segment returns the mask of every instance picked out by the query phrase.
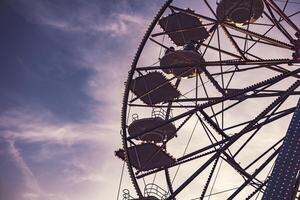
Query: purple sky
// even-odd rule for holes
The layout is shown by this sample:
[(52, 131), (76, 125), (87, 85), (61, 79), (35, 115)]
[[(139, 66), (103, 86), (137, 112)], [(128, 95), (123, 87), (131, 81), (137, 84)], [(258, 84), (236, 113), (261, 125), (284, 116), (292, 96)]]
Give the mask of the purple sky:
[[(0, 84), (0, 200), (86, 200), (115, 199), (122, 166), (122, 162), (114, 156), (114, 151), (121, 147), (120, 124), (121, 105), (124, 85), (131, 62), (140, 41), (150, 22), (164, 1), (160, 0), (143, 1), (139, 0), (114, 0), (110, 1), (94, 0), (2, 0), (0, 4), (0, 53), (1, 57)], [(125, 182), (130, 183), (126, 178)]]
[(136, 48), (149, 21), (158, 8), (162, 1), (107, 1), (91, 0), (87, 1), (77, 0), (70, 1), (60, 0), (3, 0), (0, 7), (1, 45), (0, 92), (0, 133), (0, 200), (79, 200), (86, 199), (90, 200), (109, 199), (116, 196), (119, 175), (122, 163), (114, 157), (113, 151), (120, 147), (120, 114), (122, 93), (127, 72)]

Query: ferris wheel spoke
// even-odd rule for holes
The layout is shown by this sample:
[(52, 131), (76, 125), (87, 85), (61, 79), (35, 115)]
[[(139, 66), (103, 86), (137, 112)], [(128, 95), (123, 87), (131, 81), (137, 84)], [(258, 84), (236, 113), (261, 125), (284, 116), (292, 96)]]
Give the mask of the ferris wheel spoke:
[(250, 200), (253, 196), (262, 191), (263, 191), (263, 187), (268, 183), (268, 180), (266, 180), (256, 188), (257, 189), (253, 191), (245, 200)]
[[(198, 124), (198, 121), (196, 121), (196, 122), (191, 133), (189, 137), (186, 146), (185, 144), (185, 148), (183, 152), (182, 156), (186, 155), (187, 150), (191, 142), (193, 136), (195, 132), (196, 128)], [(174, 182), (177, 175), (180, 169), (181, 164), (179, 164), (173, 177), (172, 182), (172, 183)]]
[[(293, 64), (297, 64), (297, 62), (293, 62), (292, 60), (290, 61), (288, 61), (285, 63), (278, 64), (266, 65), (266, 68), (270, 69), (274, 71), (280, 72), (281, 73), (285, 73), (290, 71), (285, 68), (278, 65), (284, 64), (293, 65)], [(265, 60), (248, 52), (246, 52), (246, 54), (251, 56), (256, 59), (263, 60)], [(296, 74), (294, 75), (293, 76), (293, 77), (298, 78), (300, 78), (300, 75)], [(266, 64), (268, 61), (269, 60), (266, 60)]]
[(174, 50), (166, 46), (160, 42), (159, 42), (156, 40), (150, 37), (149, 40), (163, 48), (170, 51), (174, 51)]
[(194, 114), (195, 113), (191, 113), (191, 114), (187, 116), (181, 124), (177, 127), (176, 132), (177, 133), (190, 119)]
[(283, 141), (285, 137), (284, 137), (281, 139), (273, 145), (260, 155), (254, 160), (243, 169), (246, 170), (247, 170), (261, 159), (271, 151), (274, 150), (276, 150), (276, 146), (278, 146)]
[[(212, 168), (208, 178), (207, 179), (205, 186), (203, 188), (200, 198), (200, 200), (204, 199), (205, 195), (206, 192), (210, 183), (214, 172), (217, 165), (219, 159), (216, 159), (216, 160)], [(207, 126), (203, 121), (199, 115), (197, 115), (204, 129), (207, 136), (212, 144), (217, 143), (218, 143), (218, 141), (214, 136)], [(216, 182), (217, 178), (218, 174), (219, 176), (220, 169), (222, 165), (222, 159), (221, 161), (218, 168), (215, 178), (212, 184), (210, 193), (211, 193)], [(211, 136), (215, 141), (214, 143), (212, 139), (211, 140)], [(223, 145), (221, 144), (218, 146), (220, 147)], [(230, 150), (229, 153), (231, 154)], [(215, 149), (217, 148), (215, 147), (214, 147)]]
[[(201, 85), (204, 87), (202, 87), (206, 96), (207, 100), (209, 97), (208, 92), (205, 85), (201, 76), (201, 74), (198, 75), (201, 82)], [(215, 113), (215, 112), (212, 106), (210, 106), (210, 108), (213, 114)], [(217, 119), (218, 118), (214, 117), (216, 123), (219, 124)]]
[[(259, 42), (261, 42), (261, 39), (259, 38), (245, 51), (248, 52)], [(273, 23), (270, 28), (261, 35), (265, 36), (275, 27), (276, 27)], [(283, 21), (282, 17), (281, 19), (279, 19), (278, 23), (279, 21), (279, 23)], [(295, 13), (290, 16), (288, 17), (291, 17), (297, 14), (298, 13)], [(250, 36), (252, 37), (251, 34)]]
[(278, 4), (275, 4), (273, 0), (264, 0), (264, 2), (270, 6), (277, 14), (281, 16), (281, 18), (285, 20), (296, 32), (300, 32), (299, 28), (293, 23), (287, 15), (283, 12), (282, 11), (277, 5)]
[[(179, 102), (198, 101), (206, 101), (219, 100), (223, 97), (209, 97), (206, 95), (207, 97), (205, 98), (194, 98), (174, 99), (173, 102)], [(224, 74), (231, 73), (233, 74), (237, 72), (240, 72), (255, 69), (262, 68), (266, 67), (271, 69), (271, 68), (270, 65), (260, 65), (258, 66), (246, 68), (240, 68), (236, 67), (235, 70), (231, 71), (230, 70), (230, 69), (222, 73)], [(286, 92), (284, 91), (275, 91), (271, 93), (270, 93), (251, 95), (252, 96), (247, 95), (248, 98), (269, 97), (278, 96), (280, 92)], [(277, 68), (273, 69), (272, 67), (272, 70), (279, 71), (277, 72), (283, 73), (292, 72), (284, 68), (280, 67), (280, 69)], [(228, 89), (228, 88), (233, 76), (231, 75), (226, 87), (227, 92), (228, 92), (233, 89)], [(212, 76), (216, 76), (222, 74), (220, 73), (213, 73)], [(296, 78), (300, 78), (300, 76), (298, 75), (290, 75)], [(297, 95), (300, 93), (298, 92), (294, 92), (293, 95)], [(239, 100), (239, 98), (233, 98), (230, 100)], [(203, 84), (198, 87), (202, 86), (202, 87), (208, 82), (202, 83)], [(190, 91), (184, 94), (185, 95), (194, 90), (190, 90)]]
[[(278, 98), (264, 110), (255, 118), (245, 127), (238, 133), (232, 137), (231, 138), (230, 142), (222, 147), (220, 150), (220, 154), (221, 153), (228, 148), (236, 141), (242, 136), (247, 133), (248, 133), (251, 128), (258, 122), (277, 105), (283, 100), (281, 99), (287, 98), (285, 97), (289, 95), (284, 95)], [(300, 85), (300, 81), (298, 81), (290, 87), (289, 90), (293, 90)]]
[[(216, 29), (214, 29), (211, 34), (211, 36), (208, 41), (206, 45), (204, 40), (201, 45), (200, 44), (199, 42), (198, 45), (202, 46), (202, 44), (205, 48), (202, 55), (203, 55), (203, 58), (205, 56), (209, 47), (211, 46), (212, 40), (214, 38), (216, 31)], [(217, 48), (213, 47), (214, 50), (217, 50)]]
[[(260, 38), (259, 38), (255, 41), (254, 42), (250, 47), (249, 46), (245, 52), (246, 53), (247, 53), (256, 45), (257, 45), (258, 42), (262, 42)], [(275, 26), (276, 25), (272, 25), (267, 31), (262, 34), (264, 36), (270, 32)], [(276, 46), (278, 45), (274, 45), (274, 44), (272, 45)], [(253, 39), (252, 35), (251, 38)], [(273, 43), (269, 43), (271, 44)]]
[[(219, 100), (215, 100), (216, 102), (219, 101), (218, 103), (223, 102), (226, 100), (236, 100), (238, 101), (230, 105), (225, 108), (224, 108), (216, 113), (208, 117), (210, 117), (211, 118), (223, 113), (224, 112), (229, 109), (235, 106), (256, 95), (260, 92), (265, 90), (267, 88), (275, 84), (277, 82), (269, 82), (269, 84), (266, 84), (261, 87), (259, 87), (253, 90), (253, 93), (249, 95), (246, 95), (247, 91), (248, 92), (246, 89), (242, 89), (234, 90), (232, 91), (238, 91), (236, 92), (231, 92), (232, 93), (236, 93), (239, 95), (235, 95), (231, 97), (233, 98), (228, 99), (225, 97), (220, 98)], [(252, 85), (255, 86), (256, 84)], [(210, 102), (206, 103), (209, 104), (209, 103)], [(229, 94), (230, 97), (230, 92)], [(223, 99), (224, 101), (221, 100)]]
[[(276, 65), (272, 66), (267, 66), (268, 69), (281, 73), (283, 73), (290, 72), (290, 71), (280, 66)], [(294, 77), (298, 79), (300, 78), (300, 75), (296, 74), (297, 75), (292, 75), (292, 77)]]
[[(220, 34), (219, 27), (217, 27), (217, 40), (219, 53), (218, 53), (220, 63), (222, 60), (222, 55), (220, 50), (221, 50), (220, 38)], [(220, 65), (221, 78), (222, 88), (224, 91), (224, 80), (223, 67), (224, 66)], [(223, 125), (223, 120), (222, 123)]]
[(265, 17), (266, 15), (268, 19), (273, 22), (273, 23), (282, 34), (283, 34), (292, 44), (294, 39), (293, 38), (289, 33), (277, 20), (274, 14), (269, 5), (270, 4), (265, 4), (268, 10), (269, 14), (265, 12), (264, 11)]
[(223, 146), (217, 150), (217, 152), (211, 157), (200, 167), (187, 179), (175, 190), (173, 194), (169, 196), (166, 200), (170, 200), (172, 199), (178, 194), (188, 185), (200, 174), (216, 159), (223, 153), (236, 141), (244, 134), (241, 131), (240, 133), (231, 138), (231, 140)]
[[(245, 127), (237, 134), (235, 134), (239, 137), (249, 132), (255, 125), (256, 124), (265, 116), (284, 100), (289, 96), (286, 94), (279, 97), (274, 101), (266, 108)], [(299, 86), (300, 85), (300, 81), (296, 81), (288, 90), (288, 92), (293, 90)], [(260, 128), (261, 127), (258, 127), (255, 132), (257, 132)]]
[[(296, 70), (276, 76), (267, 80), (253, 85), (243, 89), (236, 90), (233, 92), (228, 93), (226, 96), (222, 97), (210, 97), (207, 102), (200, 105), (200, 108), (208, 108), (212, 106), (223, 102), (229, 100), (238, 100), (237, 102), (232, 104), (211, 116), (209, 116), (210, 118), (214, 117), (222, 112), (223, 112), (228, 109), (233, 107), (249, 98), (269, 97), (279, 96), (283, 95), (283, 91), (278, 91), (270, 94), (264, 93), (266, 94), (258, 94), (259, 92), (263, 92), (267, 88), (286, 78), (287, 77), (291, 76), (299, 71), (300, 71), (300, 69), (296, 69)], [(192, 98), (189, 98), (185, 99), (177, 99), (171, 101), (173, 102), (183, 102), (194, 101), (197, 99)], [(299, 91), (290, 91), (290, 95), (299, 95)], [(244, 95), (249, 91), (253, 91), (253, 93), (248, 95)], [(203, 101), (206, 99), (200, 98), (199, 97), (198, 101)]]
[(216, 130), (218, 134), (219, 134), (225, 138), (228, 139), (229, 137), (229, 136), (225, 134), (221, 128), (214, 122), (213, 121), (207, 114), (206, 112), (203, 111), (205, 110), (199, 109), (199, 111), (204, 117), (204, 118), (208, 123), (209, 124), (215, 129), (213, 130)]
[[(237, 97), (251, 91), (256, 90), (263, 87), (265, 87), (264, 89), (284, 79), (300, 72), (300, 68), (293, 71), (285, 73), (278, 75), (266, 80), (259, 83), (257, 83), (246, 88), (230, 93), (223, 97), (219, 99), (205, 103), (200, 105), (200, 108), (206, 108), (212, 105), (215, 105), (222, 102), (233, 98), (233, 97)], [(258, 91), (254, 91), (256, 92)]]
[(177, 159), (177, 161), (187, 161), (192, 158), (196, 157), (199, 158), (199, 156), (202, 157), (204, 156), (201, 156), (206, 154), (204, 153), (211, 153), (216, 152), (219, 148), (216, 147), (220, 147), (225, 144), (231, 139), (229, 138), (227, 139), (223, 139), (219, 141), (217, 141), (213, 143), (198, 150), (192, 152)]
[[(209, 8), (210, 11), (217, 20), (218, 21), (219, 20), (215, 12), (212, 8), (208, 1), (207, 0), (203, 0), (208, 8)], [(222, 18), (222, 22), (224, 20), (226, 16), (225, 16), (223, 20)], [(241, 3), (241, 0), (240, 1)]]
[[(237, 163), (232, 156), (229, 155), (225, 152), (221, 153), (225, 156), (225, 159), (222, 155), (221, 158), (225, 161), (235, 170), (245, 179), (248, 178), (248, 179), (251, 178), (251, 174), (250, 174), (243, 169), (240, 164)], [(262, 182), (254, 177), (253, 179), (257, 182), (260, 183)], [(256, 184), (258, 183), (254, 183)], [(252, 180), (251, 181), (252, 183)]]
[(290, 18), (295, 16), (299, 14), (300, 14), (300, 11), (298, 11), (288, 16)]
[(237, 189), (228, 199), (228, 200), (232, 200), (237, 195), (248, 185), (249, 185), (250, 182), (264, 169), (275, 157), (279, 153), (279, 149), (278, 149), (273, 153), (272, 154), (264, 163), (263, 161), (263, 163), (260, 167), (256, 169), (254, 173)]
[[(221, 72), (212, 73), (211, 75), (214, 76), (220, 75), (223, 74), (223, 75), (228, 74), (232, 74), (240, 72), (244, 72), (246, 71), (258, 69), (263, 68), (265, 68), (269, 66), (269, 64), (262, 64), (264, 65), (260, 65), (251, 67), (240, 68), (244, 66), (237, 66), (239, 67), (235, 66), (234, 69), (235, 70), (230, 70), (231, 68), (228, 70)], [(226, 88), (228, 87), (227, 85)]]
[(261, 23), (253, 22), (255, 23), (251, 23), (251, 25), (264, 26), (264, 27), (267, 26), (271, 26), (269, 27), (274, 26), (273, 24)]
[[(212, 132), (213, 131), (210, 131), (209, 127), (204, 123), (200, 116), (196, 113), (197, 116), (202, 125), (204, 130), (205, 130), (205, 132), (211, 143), (212, 144), (218, 144), (219, 147), (220, 148), (222, 147), (223, 143), (219, 144), (220, 143), (219, 142)], [(224, 138), (223, 136), (221, 141), (225, 138), (225, 141), (226, 140), (230, 140), (230, 137), (226, 137), (228, 138), (225, 137)], [(231, 156), (232, 154), (231, 152), (228, 148), (228, 152)], [(215, 150), (217, 150), (216, 147), (215, 148), (214, 146)], [(223, 132), (225, 134), (222, 130), (219, 131)], [(223, 125), (222, 128), (223, 130)]]
[[(261, 119), (264, 119), (270, 117), (269, 119), (263, 122), (259, 123), (256, 125), (251, 129), (249, 130), (251, 131), (259, 127), (267, 124), (279, 119), (288, 115), (294, 112), (296, 107), (292, 107), (292, 108), (287, 109), (273, 114), (267, 115), (263, 118)], [(223, 131), (225, 131), (239, 127), (247, 124), (251, 122), (251, 120), (241, 123), (228, 127), (224, 128)]]
[[(221, 140), (222, 141), (217, 141), (217, 140), (214, 136), (209, 130), (207, 126), (204, 127), (204, 128), (212, 144), (199, 150), (197, 150), (181, 157), (177, 159), (179, 165), (181, 165), (183, 163), (193, 161), (193, 160), (198, 159), (204, 156), (208, 155), (212, 153), (217, 152), (217, 151), (222, 145), (223, 144), (229, 140), (229, 138)], [(197, 113), (198, 118), (199, 118), (202, 125), (204, 124), (202, 120), (201, 119)], [(213, 138), (214, 138), (215, 142), (213, 142), (209, 135), (210, 133)], [(209, 150), (212, 148), (214, 148), (214, 150)], [(216, 147), (219, 146), (219, 148)]]
[(231, 35), (228, 30), (225, 26), (221, 25), (221, 26), (224, 31), (226, 35), (229, 39), (234, 47), (238, 52), (240, 55), (244, 60), (248, 60), (247, 58), (236, 42)]
[[(242, 59), (242, 58), (241, 56), (225, 50), (221, 49), (218, 48), (211, 45), (205, 44), (206, 43), (201, 43), (201, 45), (210, 49), (214, 50), (218, 52), (220, 52), (227, 55), (231, 56), (238, 59)], [(198, 44), (200, 44), (199, 42)]]
[[(203, 121), (200, 116), (196, 113), (197, 116), (204, 130), (204, 131), (206, 134), (212, 145), (213, 144), (218, 142), (218, 141), (215, 136), (214, 136), (212, 132), (209, 128)], [(217, 148), (215, 147), (214, 147), (215, 149)], [(213, 140), (214, 138), (214, 142)], [(219, 146), (221, 146), (220, 144)]]
[(287, 49), (289, 50), (293, 50), (294, 46), (280, 41), (255, 32), (248, 30), (232, 25), (228, 23), (223, 23), (222, 25), (233, 30), (246, 34), (251, 35), (251, 36), (265, 41), (273, 44), (281, 48)]
[(174, 33), (178, 33), (186, 31), (193, 30), (204, 27), (210, 26), (216, 24), (213, 22), (209, 23), (203, 24), (202, 25), (189, 28), (183, 28), (173, 31), (165, 31), (152, 34), (151, 37), (155, 37), (163, 35), (166, 35)]
[(223, 153), (239, 138), (239, 136), (235, 136), (235, 137), (222, 147), (217, 150), (215, 154), (211, 157), (200, 167), (186, 180), (175, 190), (173, 194), (169, 196), (166, 200), (170, 200), (172, 199), (178, 194), (188, 185), (200, 174), (215, 160)]
[[(282, 10), (282, 12), (285, 12), (289, 2), (289, 0), (286, 0)], [(282, 19), (282, 17), (279, 18)]]
[(184, 182), (173, 192), (174, 193), (170, 195), (166, 200), (171, 200), (175, 197), (188, 185), (204, 170), (218, 157), (219, 153), (217, 153), (215, 154), (199, 168)]
[[(295, 111), (295, 107), (294, 107), (290, 109), (289, 109), (284, 112), (282, 112), (282, 114), (274, 116), (275, 117), (270, 118), (263, 122), (259, 123), (248, 130), (250, 131), (254, 130), (263, 126), (279, 119), (281, 119), (281, 118), (293, 113)], [(268, 116), (272, 116), (273, 115), (268, 115)], [(266, 117), (267, 119), (267, 115)]]
[(207, 102), (216, 100), (220, 100), (224, 98), (222, 97), (201, 97), (197, 98), (186, 98), (180, 99), (180, 98), (172, 100), (170, 101), (175, 102), (192, 102), (197, 101), (201, 102), (203, 101)]
[[(207, 197), (213, 196), (221, 194), (234, 190), (235, 190), (239, 187), (234, 187), (236, 188), (233, 188), (221, 191), (214, 193), (208, 194), (210, 195), (205, 195), (204, 198)], [(198, 197), (199, 198), (194, 198), (190, 200), (202, 200), (202, 199)]]
[[(194, 105), (170, 105), (172, 106), (166, 105), (153, 105), (137, 104), (128, 104), (128, 106), (135, 107), (153, 108), (169, 108), (167, 107), (174, 108), (185, 108), (187, 109), (194, 108), (197, 107), (193, 104)], [(203, 99), (203, 100), (207, 101), (204, 99)], [(173, 102), (175, 102), (174, 100)]]
[[(221, 66), (219, 65), (228, 66), (233, 66), (240, 65), (244, 66), (249, 65), (261, 65), (266, 64), (273, 65), (288, 64), (293, 65), (291, 64), (296, 64), (300, 63), (300, 61), (299, 61), (286, 58), (284, 59), (268, 59), (246, 60), (248, 61), (242, 60), (224, 60), (220, 62), (221, 61), (210, 61), (200, 62), (202, 61), (197, 62), (197, 65), (193, 64), (194, 65), (179, 65), (175, 67), (176, 66), (167, 66), (163, 68), (165, 69), (172, 69), (189, 68), (193, 68), (197, 67), (198, 63), (200, 65), (208, 66), (206, 67)], [(136, 71), (137, 70), (142, 71), (157, 70), (161, 70), (162, 68), (161, 66), (147, 66), (145, 67), (137, 67)]]
[(213, 176), (213, 174), (216, 168), (218, 161), (218, 159), (216, 159), (213, 165), (209, 175), (206, 182), (204, 187), (203, 188), (200, 198), (200, 200), (203, 200), (207, 191), (208, 188)]
[[(267, 117), (265, 116), (260, 119), (264, 119), (264, 121), (259, 124), (259, 127), (257, 123), (256, 126), (258, 128), (252, 129), (255, 127), (250, 128), (249, 131), (255, 130), (249, 137), (241, 146), (236, 152), (233, 156), (233, 158), (237, 156), (243, 149), (254, 137), (262, 127), (262, 126), (266, 125), (266, 123), (271, 117), (280, 107), (285, 101), (289, 96), (289, 93), (293, 91), (293, 89), (296, 89), (300, 84), (300, 82), (296, 83), (291, 86), (287, 91), (287, 94), (283, 94), (279, 97), (277, 99), (277, 105), (275, 106), (276, 99), (273, 103), (274, 104), (274, 108), (270, 114)], [(281, 101), (279, 100), (280, 98), (281, 100)]]
[[(252, 37), (246, 37), (248, 36), (244, 37), (239, 35), (233, 34), (229, 34), (234, 38), (241, 39), (247, 41), (251, 41), (251, 42), (263, 44), (272, 46), (277, 47), (278, 47), (278, 45), (273, 43), (267, 42), (264, 41), (259, 39), (255, 39)], [(244, 53), (249, 52), (247, 51), (251, 49), (248, 48), (248, 49), (245, 48), (243, 52), (246, 52)]]

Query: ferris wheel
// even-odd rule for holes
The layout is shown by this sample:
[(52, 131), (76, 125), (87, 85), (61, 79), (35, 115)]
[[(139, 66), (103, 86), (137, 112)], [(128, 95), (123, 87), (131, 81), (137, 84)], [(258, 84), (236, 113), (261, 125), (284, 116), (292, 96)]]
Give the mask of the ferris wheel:
[(127, 200), (185, 200), (208, 199), (212, 200), (237, 199), (289, 200), (300, 199), (299, 185), (300, 181), (300, 88), (300, 35), (299, 24), (300, 2), (287, 0), (200, 0), (182, 1), (168, 0), (162, 6), (153, 20), (140, 43), (128, 74), (123, 101), (121, 131), (123, 147), (115, 152), (116, 156), (122, 160), (127, 168), (134, 191), (124, 188), (120, 181), (118, 199)]

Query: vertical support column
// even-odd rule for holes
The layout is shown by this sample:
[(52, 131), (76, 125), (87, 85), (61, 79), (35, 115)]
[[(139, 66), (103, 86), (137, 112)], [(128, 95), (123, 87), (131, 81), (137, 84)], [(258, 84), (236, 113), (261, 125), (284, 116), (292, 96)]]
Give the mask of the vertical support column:
[(295, 191), (294, 190), (297, 180), (297, 174), (300, 168), (300, 98), (298, 104), (289, 126), (286, 137), (281, 148), (278, 156), (268, 184), (262, 200), (291, 200)]

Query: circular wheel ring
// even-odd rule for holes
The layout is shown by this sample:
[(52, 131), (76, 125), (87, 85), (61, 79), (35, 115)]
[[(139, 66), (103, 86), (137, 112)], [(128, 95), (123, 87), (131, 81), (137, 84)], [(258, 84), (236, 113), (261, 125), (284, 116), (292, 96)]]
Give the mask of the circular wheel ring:
[[(129, 71), (128, 78), (126, 84), (123, 101), (122, 116), (122, 129), (123, 133), (122, 135), (123, 143), (123, 147), (125, 151), (125, 158), (131, 179), (135, 189), (139, 197), (142, 199), (143, 195), (136, 178), (136, 175), (132, 166), (132, 163), (128, 155), (128, 147), (129, 149), (128, 143), (127, 136), (128, 138), (127, 127), (128, 127), (127, 122), (127, 118), (129, 98), (130, 89), (132, 82), (132, 81), (136, 68), (138, 62), (145, 45), (149, 38), (154, 28), (165, 11), (171, 4), (173, 0), (168, 0), (162, 7), (152, 22), (147, 31), (141, 43), (133, 60), (133, 62), (131, 66), (131, 70)], [(170, 179), (167, 169), (166, 171), (166, 179), (169, 184), (169, 190), (173, 191), (171, 186)], [(297, 71), (296, 76), (298, 73)]]

